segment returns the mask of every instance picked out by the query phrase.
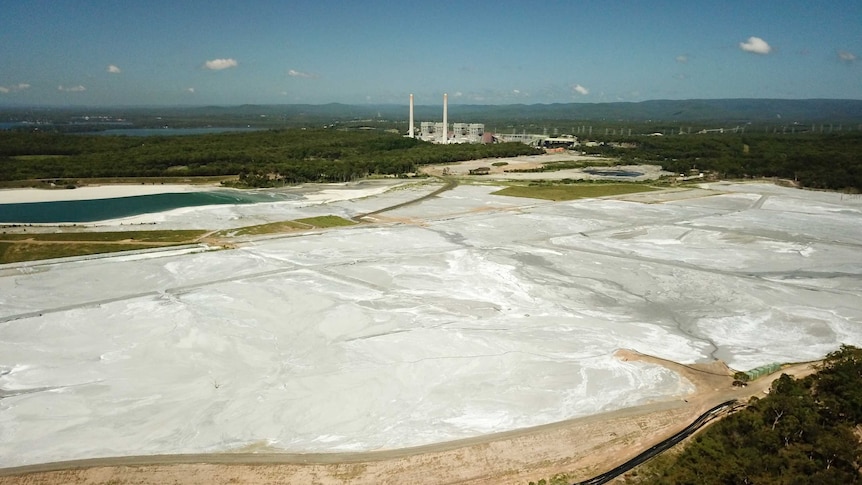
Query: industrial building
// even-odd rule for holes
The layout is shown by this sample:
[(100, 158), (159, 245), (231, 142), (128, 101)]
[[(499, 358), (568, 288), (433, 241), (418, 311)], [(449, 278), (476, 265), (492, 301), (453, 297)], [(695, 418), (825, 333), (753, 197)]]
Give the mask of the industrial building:
[(484, 124), (478, 123), (453, 123), (451, 131), (448, 121), (448, 94), (444, 93), (443, 98), (443, 117), (442, 122), (430, 121), (426, 121), (420, 122), (420, 130), (417, 138), (415, 134), (414, 109), (414, 96), (410, 93), (409, 114), (409, 124), (408, 137), (421, 139), (421, 140), (444, 144), (451, 143), (482, 143), (484, 138), (485, 132)]
[(549, 137), (545, 134), (487, 134), (483, 123), (453, 123), (450, 128), (448, 121), (448, 94), (443, 93), (443, 104), (442, 121), (420, 121), (418, 137), (415, 132), (414, 109), (414, 94), (409, 95), (409, 125), (407, 137), (416, 138), (434, 143), (444, 144), (453, 143), (483, 143), (506, 142), (519, 142), (548, 150), (562, 150), (575, 148), (579, 143), (578, 137), (571, 135), (564, 135), (556, 137)]

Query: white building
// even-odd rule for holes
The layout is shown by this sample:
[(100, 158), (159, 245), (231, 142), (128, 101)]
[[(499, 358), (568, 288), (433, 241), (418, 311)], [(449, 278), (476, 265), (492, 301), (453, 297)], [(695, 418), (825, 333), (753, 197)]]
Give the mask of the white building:
[(460, 143), (477, 143), (482, 141), (485, 129), (484, 124), (478, 123), (453, 123), (453, 141)]
[[(454, 123), (452, 132), (449, 131), (448, 114), (448, 95), (444, 93), (443, 102), (443, 122), (430, 122), (426, 121), (420, 122), (420, 129), (418, 137), (423, 140), (438, 143), (481, 143), (485, 130), (484, 124), (476, 123)], [(413, 115), (414, 111), (413, 96), (411, 93), (410, 100), (410, 126), (408, 132), (408, 136), (413, 136)]]

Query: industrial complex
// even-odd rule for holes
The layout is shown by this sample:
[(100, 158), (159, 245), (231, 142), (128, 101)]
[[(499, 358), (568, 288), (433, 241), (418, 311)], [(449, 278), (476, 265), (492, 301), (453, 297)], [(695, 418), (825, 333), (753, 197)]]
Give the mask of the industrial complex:
[(424, 121), (420, 123), (420, 129), (418, 138), (415, 133), (414, 108), (414, 95), (410, 93), (409, 104), (409, 122), (408, 137), (441, 144), (456, 143), (488, 143), (494, 141), (490, 138), (485, 138), (485, 124), (477, 123), (453, 123), (451, 132), (448, 121), (448, 93), (443, 94), (443, 115), (442, 122)]
[(448, 94), (444, 92), (442, 121), (420, 121), (418, 136), (415, 131), (414, 110), (414, 94), (409, 95), (409, 120), (407, 137), (440, 144), (459, 143), (484, 143), (507, 142), (519, 142), (543, 148), (571, 148), (578, 145), (578, 138), (571, 135), (550, 138), (545, 134), (532, 134), (520, 133), (505, 134), (487, 133), (484, 124), (460, 122), (449, 124), (448, 119)]

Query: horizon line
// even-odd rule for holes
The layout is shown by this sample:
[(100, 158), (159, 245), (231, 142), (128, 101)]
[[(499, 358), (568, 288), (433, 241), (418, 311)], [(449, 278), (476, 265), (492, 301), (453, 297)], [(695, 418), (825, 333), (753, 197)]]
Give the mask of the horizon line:
[[(334, 102), (310, 103), (255, 103), (221, 104), (206, 103), (200, 104), (54, 104), (0, 104), (0, 109), (71, 109), (94, 108), (136, 109), (159, 108), (230, 108), (259, 106), (263, 107), (282, 106), (311, 106), (320, 107), (333, 105), (355, 107), (392, 106), (409, 106), (409, 100), (403, 104), (390, 102), (382, 103), (356, 103)], [(449, 102), (450, 105), (465, 106), (499, 107), (512, 106), (537, 106), (638, 104), (657, 102), (752, 101), (772, 101), (795, 102), (817, 101), (826, 102), (862, 102), (862, 98), (772, 98), (732, 97), (730, 98), (692, 98), (678, 99), (660, 98), (637, 101), (579, 101), (532, 103), (510, 103), (490, 104)], [(442, 104), (416, 104), (415, 107), (438, 107)]]

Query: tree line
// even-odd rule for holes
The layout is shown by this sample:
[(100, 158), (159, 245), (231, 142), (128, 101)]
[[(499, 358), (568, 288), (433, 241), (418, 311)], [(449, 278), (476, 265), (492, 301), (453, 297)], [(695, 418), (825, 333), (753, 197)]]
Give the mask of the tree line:
[[(69, 179), (103, 177), (144, 177), (241, 175), (242, 184), (253, 186), (287, 183), (348, 181), (371, 175), (400, 175), (416, 172), (421, 165), (491, 157), (503, 157), (540, 153), (535, 149), (518, 143), (437, 145), (378, 131), (319, 129), (280, 129), (253, 132), (179, 136), (104, 136), (30, 132), (0, 132), (0, 181), (39, 179)], [(654, 163), (671, 172), (685, 173), (692, 169), (715, 172), (722, 178), (775, 177), (793, 180), (805, 187), (862, 192), (862, 132), (844, 132), (829, 134), (798, 134), (785, 136), (764, 134), (719, 134), (596, 138), (607, 143), (580, 149), (588, 153), (620, 158), (625, 163)], [(635, 148), (615, 148), (607, 142), (627, 143)]]
[(753, 398), (745, 409), (720, 421), (698, 436), (671, 462), (660, 462), (650, 467), (634, 481), (645, 484), (847, 484), (862, 482), (860, 467), (862, 452), (856, 430), (862, 422), (862, 349), (843, 345), (839, 350), (829, 354), (815, 374), (799, 380), (783, 375), (773, 383), (769, 394), (762, 399)]
[(647, 162), (660, 164), (666, 170), (678, 173), (686, 173), (692, 169), (717, 172), (721, 178), (775, 177), (793, 180), (806, 187), (824, 189), (862, 191), (862, 133), (856, 131), (830, 134), (801, 134), (789, 135), (747, 134), (685, 135), (628, 138), (624, 140), (638, 145), (636, 149), (614, 149), (599, 147), (593, 149), (596, 153), (615, 154), (630, 162)]
[(437, 145), (388, 133), (357, 131), (286, 129), (238, 133), (228, 133), (186, 136), (156, 136), (146, 137), (82, 135), (23, 132), (0, 132), (0, 180), (65, 179), (104, 177), (146, 177), (239, 175), (250, 185), (264, 185), (278, 183), (326, 182), (342, 182), (372, 175), (400, 175), (418, 171), (420, 165), (451, 162), (490, 157), (505, 157), (540, 153), (536, 149), (517, 143), (485, 145), (477, 144)]

